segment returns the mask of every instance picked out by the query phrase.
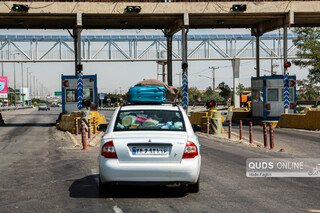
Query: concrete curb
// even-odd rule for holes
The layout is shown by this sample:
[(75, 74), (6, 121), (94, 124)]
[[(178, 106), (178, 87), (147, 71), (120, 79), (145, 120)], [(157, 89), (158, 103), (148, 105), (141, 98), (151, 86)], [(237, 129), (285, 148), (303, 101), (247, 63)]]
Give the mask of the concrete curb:
[(69, 138), (70, 138), (74, 145), (73, 147), (77, 147), (81, 145), (80, 141), (79, 143), (78, 140), (68, 131), (66, 131), (67, 134)]
[(101, 142), (102, 137), (104, 134), (104, 132), (101, 132), (97, 134), (93, 136), (93, 137), (88, 144), (88, 146), (92, 147), (96, 146), (99, 142)]
[[(205, 133), (199, 132), (199, 133), (197, 132), (198, 135), (203, 137), (212, 138), (216, 138), (228, 141), (230, 141), (247, 145), (251, 147), (258, 148), (263, 148), (264, 144), (258, 141), (253, 140), (253, 144), (251, 144), (249, 143), (249, 139), (245, 137), (244, 136), (242, 140), (240, 140), (233, 138), (229, 139), (227, 133), (228, 132), (217, 135), (210, 134), (209, 136)], [(239, 135), (235, 133), (232, 132), (232, 135), (239, 137)]]

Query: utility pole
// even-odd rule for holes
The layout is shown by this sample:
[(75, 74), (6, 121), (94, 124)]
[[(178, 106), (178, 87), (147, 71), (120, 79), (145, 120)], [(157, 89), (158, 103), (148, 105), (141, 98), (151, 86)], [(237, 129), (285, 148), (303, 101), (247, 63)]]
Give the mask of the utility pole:
[(23, 91), (23, 63), (21, 63), (21, 82), (22, 80), (21, 87)]
[(213, 84), (213, 88), (212, 88), (215, 93), (215, 86), (216, 88), (215, 83), (215, 70), (220, 68), (218, 67), (209, 67), (209, 69), (212, 69), (212, 76)]
[(35, 76), (33, 76), (33, 86), (34, 90), (33, 88), (33, 95), (35, 99), (36, 97), (36, 83)]
[[(16, 84), (15, 73), (16, 73), (15, 70), (15, 62), (13, 63), (14, 67), (14, 106), (16, 106), (16, 87), (15, 82)], [(14, 56), (14, 62), (15, 60), (15, 54)]]
[(36, 83), (37, 95), (38, 100), (39, 98), (39, 81), (40, 80), (36, 79)]
[(15, 55), (19, 55), (21, 53), (13, 53), (13, 57), (14, 61), (13, 63), (14, 67), (14, 106), (16, 106), (16, 77), (15, 62)]
[[(2, 76), (4, 76), (4, 67), (3, 62), (1, 62), (2, 72)], [(3, 59), (3, 51), (1, 51), (1, 59)], [(1, 47), (3, 43), (1, 41)]]

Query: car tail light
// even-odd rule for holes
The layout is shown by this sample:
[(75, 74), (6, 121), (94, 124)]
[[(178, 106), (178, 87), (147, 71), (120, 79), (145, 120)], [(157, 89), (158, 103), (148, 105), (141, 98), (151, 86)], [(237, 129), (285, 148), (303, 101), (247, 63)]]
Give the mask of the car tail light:
[(183, 156), (183, 158), (196, 158), (194, 157), (198, 156), (198, 151), (197, 147), (193, 142), (187, 141), (187, 142)]
[(106, 158), (117, 158), (117, 156), (116, 151), (114, 146), (113, 141), (110, 141), (106, 142), (103, 146), (101, 151), (101, 155), (105, 157)]

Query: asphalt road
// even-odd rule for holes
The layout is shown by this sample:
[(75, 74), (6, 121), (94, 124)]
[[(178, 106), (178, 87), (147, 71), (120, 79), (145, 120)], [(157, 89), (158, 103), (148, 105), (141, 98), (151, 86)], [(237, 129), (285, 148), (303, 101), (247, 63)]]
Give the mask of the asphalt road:
[[(115, 194), (100, 196), (98, 192), (97, 176), (98, 172), (97, 157), (99, 153), (99, 147), (93, 147), (86, 151), (73, 148), (64, 133), (56, 130), (54, 123), (57, 118), (59, 111), (52, 108), (51, 111), (22, 110), (2, 113), (7, 125), (0, 127), (0, 212), (114, 212), (118, 213), (125, 212), (308, 212), (304, 209), (320, 209), (320, 183), (319, 178), (247, 178), (245, 174), (245, 163), (247, 158), (294, 157), (300, 155), (288, 152), (282, 153), (248, 147), (244, 145), (199, 137), (201, 144), (202, 163), (200, 192), (196, 194), (187, 194), (178, 188), (155, 187), (121, 186)], [(308, 132), (303, 132), (292, 136), (292, 131), (280, 130), (284, 141), (287, 136), (289, 141), (294, 136), (297, 140), (305, 138)], [(313, 148), (319, 150), (319, 143), (311, 142)], [(113, 112), (104, 112), (109, 115)]]

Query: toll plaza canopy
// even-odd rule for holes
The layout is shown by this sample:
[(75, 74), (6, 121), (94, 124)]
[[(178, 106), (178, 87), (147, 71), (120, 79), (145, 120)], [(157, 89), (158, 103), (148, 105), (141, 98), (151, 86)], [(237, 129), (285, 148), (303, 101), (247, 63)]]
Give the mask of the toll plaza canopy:
[[(285, 26), (294, 27), (320, 26), (320, 6), (319, 1), (208, 1), (154, 1), (110, 1), (106, 0), (82, 1), (45, 1), (0, 1), (0, 28), (7, 29), (72, 29), (76, 24), (77, 14), (82, 14), (81, 25), (83, 29), (171, 29), (173, 33), (177, 32), (180, 27), (187, 24), (189, 28), (254, 28), (257, 34), (262, 34), (279, 28)], [(22, 4), (27, 5), (27, 10), (21, 11), (17, 11), (13, 9), (14, 4)], [(141, 11), (132, 13), (125, 9), (129, 6), (137, 6), (141, 7)], [(233, 9), (235, 4), (245, 5), (242, 10)], [(186, 13), (188, 14), (186, 23)]]

